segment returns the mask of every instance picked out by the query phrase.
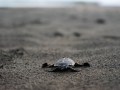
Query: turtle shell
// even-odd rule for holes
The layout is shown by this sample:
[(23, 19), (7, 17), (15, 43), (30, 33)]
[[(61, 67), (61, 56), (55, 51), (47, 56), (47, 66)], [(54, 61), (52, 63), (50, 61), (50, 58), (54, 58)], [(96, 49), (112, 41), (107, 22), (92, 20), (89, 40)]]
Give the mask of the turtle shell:
[(55, 66), (74, 66), (75, 63), (72, 59), (68, 58), (61, 58), (63, 59), (59, 59), (54, 65)]

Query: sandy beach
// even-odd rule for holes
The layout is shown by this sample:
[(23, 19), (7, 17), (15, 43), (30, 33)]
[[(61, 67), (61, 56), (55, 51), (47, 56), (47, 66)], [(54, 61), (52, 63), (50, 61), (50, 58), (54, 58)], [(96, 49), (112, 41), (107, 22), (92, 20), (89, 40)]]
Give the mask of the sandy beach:
[[(8, 9), (10, 8), (1, 8), (0, 11), (0, 90), (119, 90), (120, 88), (120, 16), (120, 8), (116, 7), (85, 6), (84, 6), (79, 7), (59, 8), (14, 8)], [(64, 57), (68, 57), (81, 64), (87, 61), (91, 66), (88, 68), (77, 68), (81, 72), (47, 72), (50, 68), (44, 68), (46, 69), (41, 68), (42, 64), (46, 62), (53, 64), (59, 59)]]

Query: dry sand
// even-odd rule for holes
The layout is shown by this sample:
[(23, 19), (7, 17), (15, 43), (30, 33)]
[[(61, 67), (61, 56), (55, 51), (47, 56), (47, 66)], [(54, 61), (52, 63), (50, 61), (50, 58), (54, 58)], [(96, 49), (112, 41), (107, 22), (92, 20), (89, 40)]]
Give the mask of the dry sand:
[[(17, 8), (13, 9), (0, 9), (0, 90), (119, 90), (120, 88), (120, 16), (120, 12), (119, 8), (114, 8), (100, 7), (94, 6), (96, 7), (68, 8), (60, 8), (54, 9), (56, 8), (46, 9), (41, 8), (27, 9), (21, 9)], [(42, 69), (41, 67), (43, 63), (47, 62), (53, 64), (58, 59), (63, 57), (68, 57), (79, 63), (89, 62), (91, 66), (90, 68), (78, 68), (79, 72), (74, 72), (76, 73), (71, 72), (57, 73), (47, 72), (48, 69)]]

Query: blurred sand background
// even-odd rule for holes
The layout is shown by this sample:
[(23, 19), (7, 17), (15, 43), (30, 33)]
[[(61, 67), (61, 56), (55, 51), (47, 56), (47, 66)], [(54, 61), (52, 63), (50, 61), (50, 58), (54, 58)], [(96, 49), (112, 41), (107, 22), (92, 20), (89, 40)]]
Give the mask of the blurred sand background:
[[(120, 7), (102, 7), (95, 5), (77, 5), (77, 6), (66, 8), (23, 8), (11, 8), (13, 9), (5, 8), (1, 8), (0, 11), (0, 90), (119, 90), (120, 88)], [(49, 69), (42, 69), (41, 65), (46, 62), (52, 64), (62, 57), (68, 57), (79, 63), (89, 62), (91, 66), (90, 68), (77, 68), (81, 72), (74, 73), (70, 72), (58, 73), (52, 73), (45, 71)]]

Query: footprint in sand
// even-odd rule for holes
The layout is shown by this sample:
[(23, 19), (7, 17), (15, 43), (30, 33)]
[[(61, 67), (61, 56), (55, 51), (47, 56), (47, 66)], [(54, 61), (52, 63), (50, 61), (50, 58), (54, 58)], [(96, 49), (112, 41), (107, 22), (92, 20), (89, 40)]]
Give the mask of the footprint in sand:
[(103, 38), (107, 39), (116, 40), (120, 40), (120, 37), (118, 36), (103, 36)]
[(54, 37), (63, 37), (64, 35), (60, 32), (55, 32), (53, 33)]
[(94, 21), (98, 24), (105, 24), (106, 22), (107, 21), (101, 18), (98, 18), (98, 19)]
[(72, 34), (76, 37), (80, 37), (82, 35), (78, 32), (75, 32)]
[(24, 48), (18, 48), (10, 50), (9, 49), (9, 53), (11, 54), (11, 56), (15, 57), (13, 56), (21, 57), (25, 54), (26, 50), (25, 52)]
[(1, 76), (0, 74), (0, 78), (3, 78), (2, 74)]
[(0, 65), (0, 69), (3, 69), (4, 65), (2, 65), (4, 64)]

